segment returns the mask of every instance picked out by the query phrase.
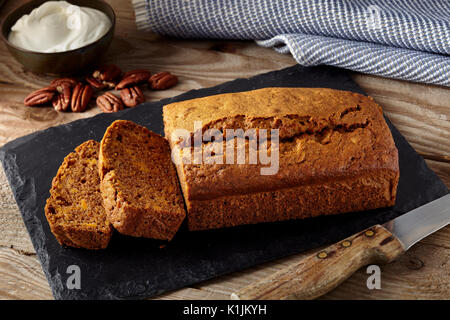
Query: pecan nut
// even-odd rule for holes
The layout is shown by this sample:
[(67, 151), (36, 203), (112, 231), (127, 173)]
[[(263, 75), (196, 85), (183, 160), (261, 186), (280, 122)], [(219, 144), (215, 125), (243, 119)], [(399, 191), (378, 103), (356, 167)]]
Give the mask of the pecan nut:
[(78, 83), (78, 82), (76, 79), (72, 78), (57, 78), (59, 79), (54, 79), (50, 84), (50, 86), (52, 86), (56, 88), (59, 86), (65, 85), (71, 87), (71, 88), (75, 87)]
[(71, 103), (72, 88), (70, 84), (66, 83), (62, 83), (64, 84), (60, 84), (56, 87), (57, 93), (53, 98), (52, 103), (53, 106), (56, 111), (67, 111)]
[(29, 94), (24, 100), (24, 104), (27, 106), (33, 106), (40, 105), (48, 103), (52, 100), (54, 96), (56, 91), (55, 87), (50, 86), (35, 91)]
[(154, 75), (150, 77), (148, 81), (149, 85), (150, 88), (154, 90), (162, 90), (167, 89), (174, 86), (178, 83), (178, 78), (174, 75), (168, 72), (162, 72)]
[(102, 81), (91, 76), (89, 76), (85, 78), (86, 82), (88, 83), (94, 88), (98, 90), (102, 90), (108, 87), (107, 86), (103, 81)]
[(110, 92), (106, 92), (106, 93), (100, 96), (98, 96), (96, 102), (99, 109), (106, 113), (110, 113), (119, 111), (124, 109), (124, 107), (123, 103), (121, 99)]
[(74, 112), (81, 112), (85, 111), (93, 94), (93, 90), (91, 86), (88, 84), (78, 83), (73, 90), (72, 96), (71, 99), (71, 110)]
[(125, 88), (120, 91), (120, 95), (124, 104), (128, 107), (134, 107), (141, 103), (145, 102), (145, 98), (143, 93), (141, 89), (137, 86), (134, 87), (126, 88)]
[(121, 76), (122, 72), (120, 68), (115, 65), (104, 65), (99, 68), (93, 72), (92, 77), (98, 80), (108, 82), (112, 82), (114, 81)]
[(136, 86), (147, 82), (151, 75), (151, 73), (147, 70), (132, 70), (134, 71), (129, 71), (125, 73), (121, 80), (117, 85), (115, 89), (120, 90), (129, 87), (134, 87)]
[(116, 83), (112, 81), (102, 81), (93, 77), (86, 77), (85, 79), (87, 83), (88, 83), (94, 88), (98, 90), (111, 89), (112, 89), (115, 87)]

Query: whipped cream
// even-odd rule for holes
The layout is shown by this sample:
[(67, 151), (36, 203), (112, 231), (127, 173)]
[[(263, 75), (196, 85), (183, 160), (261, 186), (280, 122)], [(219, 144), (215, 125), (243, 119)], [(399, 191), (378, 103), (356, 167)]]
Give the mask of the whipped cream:
[(34, 51), (47, 53), (68, 51), (82, 47), (96, 41), (107, 33), (112, 24), (109, 18), (102, 12), (96, 9), (76, 6), (64, 1), (48, 1), (37, 8), (32, 10), (30, 14), (22, 16), (12, 27), (8, 37), (9, 42), (21, 48)]

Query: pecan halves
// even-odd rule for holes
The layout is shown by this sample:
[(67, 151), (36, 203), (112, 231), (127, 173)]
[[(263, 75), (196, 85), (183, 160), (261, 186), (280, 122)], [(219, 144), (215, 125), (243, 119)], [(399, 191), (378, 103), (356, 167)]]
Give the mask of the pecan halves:
[(136, 87), (125, 88), (120, 91), (120, 95), (124, 104), (128, 107), (134, 107), (141, 103), (142, 103), (146, 100), (142, 91), (139, 87), (135, 86)]
[(136, 86), (147, 82), (151, 75), (151, 73), (147, 70), (132, 70), (134, 71), (129, 71), (125, 73), (121, 80), (117, 85), (115, 89), (120, 90), (129, 87), (134, 87)]
[(50, 84), (50, 86), (56, 89), (55, 95), (52, 100), (53, 108), (57, 111), (67, 111), (71, 103), (71, 98), (72, 90), (78, 83), (77, 79), (71, 78), (58, 78), (53, 80)]
[(150, 88), (154, 90), (162, 90), (167, 89), (174, 86), (178, 83), (178, 78), (174, 75), (168, 72), (160, 72), (150, 77), (148, 81), (149, 85)]
[(24, 104), (27, 106), (35, 106), (45, 104), (50, 102), (53, 98), (55, 94), (56, 90), (56, 88), (52, 86), (50, 86), (35, 91), (29, 94), (24, 100)]
[(75, 79), (73, 78), (56, 78), (58, 79), (54, 79), (50, 84), (50, 86), (52, 86), (56, 88), (63, 85), (71, 87), (71, 88), (75, 87), (78, 83), (79, 82)]
[(94, 88), (98, 90), (111, 89), (112, 89), (115, 87), (116, 83), (115, 81), (103, 81), (98, 79), (91, 76), (89, 76), (85, 78), (86, 82), (87, 82)]
[(86, 77), (85, 80), (94, 88), (100, 90), (109, 89), (113, 89), (117, 83), (117, 79), (122, 75), (122, 70), (115, 65), (103, 65), (93, 72), (91, 76)]
[(92, 77), (101, 81), (110, 82), (112, 82), (121, 76), (122, 72), (120, 68), (115, 65), (103, 65), (93, 72)]
[(93, 77), (89, 76), (85, 78), (86, 82), (87, 82), (94, 88), (98, 90), (102, 90), (108, 87), (108, 85), (102, 81)]
[(98, 96), (96, 102), (99, 109), (106, 113), (110, 113), (119, 111), (124, 109), (124, 107), (123, 103), (121, 99), (110, 92), (106, 92), (106, 93), (100, 96)]
[(56, 87), (57, 91), (57, 94), (53, 97), (52, 104), (55, 110), (58, 111), (67, 111), (71, 103), (72, 88), (70, 84), (64, 83), (62, 83)]
[(71, 101), (71, 110), (74, 112), (81, 112), (85, 111), (88, 105), (93, 93), (93, 91), (92, 87), (88, 84), (78, 83), (73, 90)]

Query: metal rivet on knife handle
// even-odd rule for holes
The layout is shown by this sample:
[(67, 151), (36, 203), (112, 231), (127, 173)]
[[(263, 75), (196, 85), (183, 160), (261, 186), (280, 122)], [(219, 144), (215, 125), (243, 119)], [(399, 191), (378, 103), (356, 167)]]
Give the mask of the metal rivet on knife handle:
[(322, 251), (318, 253), (317, 256), (319, 259), (324, 259), (328, 256), (327, 252), (323, 251)]
[(375, 234), (373, 230), (367, 230), (366, 232), (365, 230), (365, 234), (367, 237), (371, 237)]
[(348, 240), (345, 240), (341, 243), (342, 247), (350, 247), (352, 243), (352, 242)]

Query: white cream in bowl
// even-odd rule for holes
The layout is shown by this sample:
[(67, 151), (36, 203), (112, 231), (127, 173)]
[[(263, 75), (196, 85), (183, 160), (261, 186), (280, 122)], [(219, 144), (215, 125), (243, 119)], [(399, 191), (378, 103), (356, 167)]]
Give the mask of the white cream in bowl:
[(108, 17), (102, 12), (96, 9), (76, 6), (64, 1), (49, 1), (44, 3), (39, 7), (32, 10), (30, 14), (22, 16), (12, 27), (7, 40), (14, 45), (21, 48), (33, 51), (47, 53), (62, 52), (80, 48), (94, 42), (106, 34), (111, 27), (112, 23)]

